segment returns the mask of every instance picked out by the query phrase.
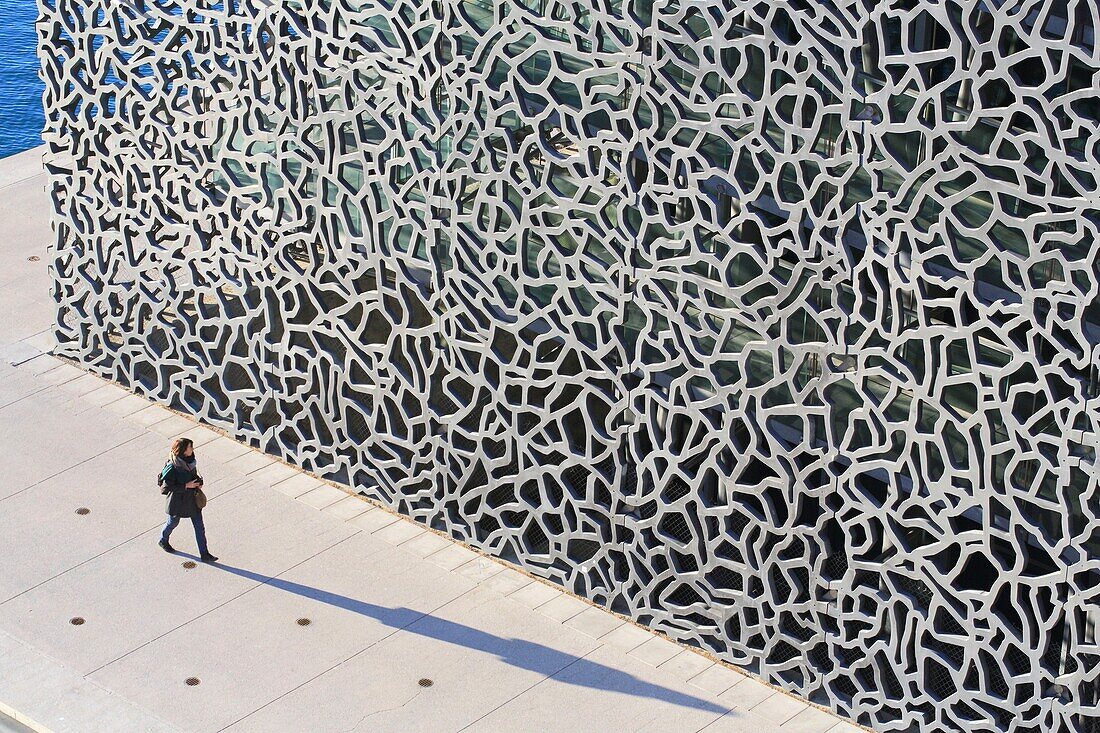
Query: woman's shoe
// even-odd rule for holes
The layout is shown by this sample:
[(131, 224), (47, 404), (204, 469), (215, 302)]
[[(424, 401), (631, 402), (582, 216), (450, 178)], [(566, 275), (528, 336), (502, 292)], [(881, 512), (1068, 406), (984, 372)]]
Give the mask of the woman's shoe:
[(158, 540), (158, 545), (165, 551), (169, 553), (174, 553), (175, 551), (173, 547), (169, 543), (169, 542), (163, 539)]
[(215, 562), (219, 559), (211, 553), (207, 552), (200, 556), (200, 561), (207, 563), (211, 563)]

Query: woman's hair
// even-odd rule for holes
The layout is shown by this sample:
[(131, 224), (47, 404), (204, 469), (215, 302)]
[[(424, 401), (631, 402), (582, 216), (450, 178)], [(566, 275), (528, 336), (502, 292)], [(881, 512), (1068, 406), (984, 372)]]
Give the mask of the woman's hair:
[(174, 440), (171, 447), (171, 455), (175, 458), (182, 458), (189, 447), (193, 446), (193, 442), (190, 438), (179, 437)]

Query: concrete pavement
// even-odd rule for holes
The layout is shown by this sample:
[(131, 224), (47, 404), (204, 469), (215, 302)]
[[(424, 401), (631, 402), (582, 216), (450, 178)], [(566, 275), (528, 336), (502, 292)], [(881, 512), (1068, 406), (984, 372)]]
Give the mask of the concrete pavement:
[[(0, 435), (4, 458), (0, 487), (0, 712), (35, 731), (333, 731), (662, 731), (842, 733), (855, 726), (487, 557), (51, 356), (49, 330), (53, 311), (45, 265), (51, 238), (38, 150), (0, 161)], [(193, 533), (185, 521), (172, 538), (181, 555), (166, 555), (155, 546), (164, 504), (151, 479), (162, 464), (171, 436), (193, 437), (211, 501), (204, 514), (217, 566), (195, 565)]]

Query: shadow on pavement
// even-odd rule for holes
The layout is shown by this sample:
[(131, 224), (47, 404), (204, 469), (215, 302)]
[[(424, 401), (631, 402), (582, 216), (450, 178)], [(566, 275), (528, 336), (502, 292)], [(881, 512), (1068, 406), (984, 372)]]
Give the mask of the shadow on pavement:
[(374, 619), (387, 626), (493, 655), (505, 663), (554, 678), (560, 682), (657, 700), (721, 715), (732, 714), (729, 708), (681, 692), (644, 681), (626, 672), (562, 652), (541, 644), (521, 639), (501, 637), (484, 631), (409, 608), (380, 606), (297, 583), (263, 575), (222, 563), (214, 566), (227, 572)]

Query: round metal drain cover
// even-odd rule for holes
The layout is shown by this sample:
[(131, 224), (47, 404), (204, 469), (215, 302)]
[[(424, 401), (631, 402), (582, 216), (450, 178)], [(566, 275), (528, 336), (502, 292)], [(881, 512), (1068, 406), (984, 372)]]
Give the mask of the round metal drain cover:
[(196, 677), (190, 677), (185, 680), (185, 684), (189, 686), (196, 686), (200, 684), (200, 679)]
[(85, 619), (81, 617), (74, 617), (70, 619), (70, 624), (76, 626), (82, 625), (85, 623)]
[(434, 684), (432, 680), (428, 678), (422, 678), (418, 681), (418, 685), (423, 688), (427, 688), (432, 686)]
[(182, 567), (186, 569), (194, 569), (198, 565), (193, 561), (188, 561), (182, 562)]
[(76, 508), (75, 513), (82, 516), (90, 514), (90, 510), (86, 507), (81, 507), (77, 509)]
[(311, 619), (302, 617), (304, 618), (299, 618), (296, 622), (299, 626), (303, 626), (303, 627), (311, 625)]

